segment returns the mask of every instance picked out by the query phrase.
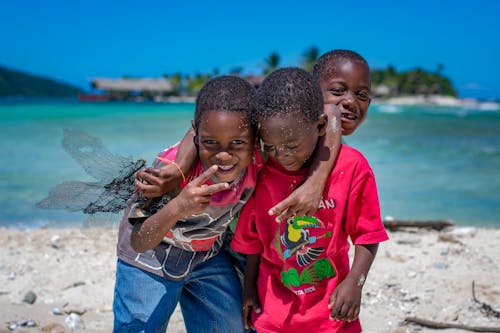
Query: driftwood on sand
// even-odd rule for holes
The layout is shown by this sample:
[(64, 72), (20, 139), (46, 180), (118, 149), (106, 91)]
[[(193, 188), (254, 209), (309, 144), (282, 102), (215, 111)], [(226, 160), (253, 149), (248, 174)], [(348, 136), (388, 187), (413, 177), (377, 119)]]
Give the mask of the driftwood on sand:
[[(455, 328), (469, 331), (480, 332), (500, 332), (500, 327), (469, 326), (461, 324), (453, 323), (448, 323), (438, 322), (420, 318), (414, 317), (406, 317), (404, 322), (417, 324), (421, 326), (432, 328), (440, 329)], [(493, 317), (500, 318), (500, 313), (494, 309), (488, 304), (477, 299), (475, 293), (475, 283), (476, 282), (472, 281), (472, 297), (475, 303), (479, 304), (481, 306), (480, 311), (484, 314), (489, 317)]]
[(387, 219), (383, 221), (384, 225), (388, 230), (395, 231), (405, 228), (424, 228), (437, 230), (439, 231), (447, 227), (455, 225), (452, 221), (448, 220), (433, 220), (425, 221), (403, 220), (389, 220)]
[(492, 306), (484, 302), (480, 301), (476, 298), (475, 291), (475, 281), (472, 281), (472, 295), (474, 302), (478, 303), (481, 306), (480, 311), (486, 315), (486, 316), (490, 317), (500, 318), (500, 312), (495, 310)]
[(418, 325), (430, 328), (440, 329), (455, 328), (469, 331), (480, 332), (500, 332), (500, 327), (493, 327), (471, 326), (461, 324), (447, 323), (433, 321), (415, 317), (406, 317), (405, 322), (418, 324)]

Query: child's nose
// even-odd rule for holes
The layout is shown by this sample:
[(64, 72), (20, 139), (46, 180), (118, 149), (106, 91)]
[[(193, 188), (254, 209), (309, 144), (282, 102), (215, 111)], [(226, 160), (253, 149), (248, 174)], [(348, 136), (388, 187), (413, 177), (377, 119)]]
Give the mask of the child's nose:
[(347, 109), (354, 105), (355, 101), (355, 97), (353, 93), (351, 92), (347, 92), (341, 102), (342, 106)]
[(226, 151), (221, 151), (216, 154), (216, 158), (221, 161), (225, 161), (231, 159), (232, 157), (232, 155)]
[(289, 156), (291, 155), (291, 151), (288, 148), (284, 147), (276, 147), (275, 152), (275, 156), (276, 158)]

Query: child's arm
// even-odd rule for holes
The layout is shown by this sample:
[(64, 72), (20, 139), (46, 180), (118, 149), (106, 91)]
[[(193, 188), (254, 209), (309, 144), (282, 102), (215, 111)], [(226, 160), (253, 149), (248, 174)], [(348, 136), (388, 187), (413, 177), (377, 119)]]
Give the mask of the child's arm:
[(210, 185), (204, 184), (211, 176), (215, 174), (218, 168), (217, 166), (212, 166), (198, 177), (185, 186), (181, 192), (156, 213), (150, 216), (141, 223), (135, 223), (131, 237), (131, 243), (132, 247), (136, 252), (141, 253), (146, 251), (155, 247), (160, 243), (167, 232), (176, 224), (178, 220), (201, 212), (209, 205), (212, 194), (228, 188), (228, 183), (221, 183)]
[(258, 298), (257, 282), (260, 260), (260, 254), (251, 254), (247, 256), (247, 261), (245, 271), (243, 293), (243, 322), (246, 329), (250, 329), (255, 330), (251, 319), (252, 309), (257, 313), (261, 312), (259, 297)]
[(328, 117), (328, 123), (326, 135), (321, 137), (318, 145), (318, 149), (313, 158), (311, 166), (309, 170), (308, 176), (304, 183), (285, 199), (273, 207), (269, 212), (270, 215), (277, 215), (277, 221), (282, 221), (287, 219), (292, 216), (311, 216), (315, 213), (319, 206), (326, 180), (334, 166), (340, 149), (341, 141), (341, 123), (340, 112), (337, 106), (333, 104), (325, 104), (324, 111)]
[(176, 156), (175, 163), (168, 164), (160, 169), (151, 168), (147, 168), (143, 171), (137, 172), (135, 184), (142, 193), (143, 196), (148, 198), (159, 197), (169, 192), (180, 185), (184, 178), (190, 171), (193, 165), (197, 162), (198, 156), (193, 140), (195, 134), (192, 128), (187, 131), (187, 132), (181, 141)]
[(359, 315), (361, 300), (361, 291), (368, 273), (377, 251), (378, 247), (378, 243), (373, 244), (365, 244), (355, 245), (355, 253), (351, 270), (343, 281), (339, 284), (331, 295), (328, 307), (331, 310), (330, 319), (336, 319), (350, 322), (356, 319)]

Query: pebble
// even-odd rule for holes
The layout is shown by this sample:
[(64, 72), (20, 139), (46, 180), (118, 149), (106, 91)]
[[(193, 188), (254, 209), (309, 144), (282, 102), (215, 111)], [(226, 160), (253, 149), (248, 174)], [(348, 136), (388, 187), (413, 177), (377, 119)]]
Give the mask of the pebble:
[(478, 230), (474, 227), (462, 227), (460, 228), (455, 228), (449, 232), (450, 234), (455, 236), (458, 237), (466, 237), (464, 236), (472, 237), (476, 235), (477, 231)]
[(73, 313), (78, 315), (82, 315), (86, 313), (86, 308), (83, 307), (79, 305), (75, 304), (66, 303), (63, 307), (63, 311), (68, 315)]
[(62, 315), (65, 313), (59, 308), (53, 308), (51, 312), (54, 315)]
[(51, 246), (55, 249), (59, 249), (60, 247), (60, 239), (61, 239), (59, 235), (53, 235), (51, 238)]
[(11, 321), (7, 323), (7, 326), (9, 330), (15, 330), (20, 327), (36, 327), (37, 325), (37, 324), (34, 320), (30, 319), (26, 320), (18, 321)]
[(422, 241), (421, 240), (420, 238), (408, 238), (406, 239), (401, 239), (397, 240), (398, 245), (399, 244), (406, 245), (413, 245), (418, 244)]
[(23, 302), (30, 304), (34, 304), (37, 298), (37, 295), (32, 291), (30, 291), (26, 293), (23, 299)]
[(444, 263), (440, 262), (436, 263), (434, 265), (435, 268), (440, 269), (446, 269), (447, 267), (448, 266)]
[(65, 324), (71, 329), (85, 329), (85, 326), (83, 321), (79, 315), (75, 313), (72, 313), (66, 317), (65, 320)]

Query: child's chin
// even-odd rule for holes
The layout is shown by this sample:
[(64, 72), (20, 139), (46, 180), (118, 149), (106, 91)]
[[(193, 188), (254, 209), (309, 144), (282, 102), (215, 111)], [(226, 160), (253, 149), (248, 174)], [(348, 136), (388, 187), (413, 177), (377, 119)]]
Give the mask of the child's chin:
[(218, 181), (222, 183), (225, 182), (230, 183), (237, 179), (237, 175), (232, 175), (234, 174), (228, 175), (226, 174), (216, 173), (216, 177)]

